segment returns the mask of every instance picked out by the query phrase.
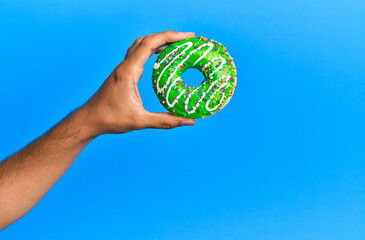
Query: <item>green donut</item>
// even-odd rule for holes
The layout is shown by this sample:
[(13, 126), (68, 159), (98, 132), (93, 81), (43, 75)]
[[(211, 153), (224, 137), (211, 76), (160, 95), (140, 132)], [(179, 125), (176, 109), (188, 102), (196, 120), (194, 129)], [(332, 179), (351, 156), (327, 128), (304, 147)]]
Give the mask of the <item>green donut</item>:
[[(237, 76), (233, 58), (229, 55), (227, 50), (223, 45), (216, 41), (201, 37), (199, 38), (194, 37), (170, 44), (162, 51), (153, 67), (152, 81), (154, 90), (162, 105), (170, 112), (176, 115), (191, 118), (202, 118), (210, 116), (219, 111), (228, 103), (232, 96), (236, 86), (236, 80)], [(201, 85), (197, 87), (190, 87), (182, 81), (181, 76), (186, 70), (191, 68), (195, 68), (202, 72), (205, 78)]]

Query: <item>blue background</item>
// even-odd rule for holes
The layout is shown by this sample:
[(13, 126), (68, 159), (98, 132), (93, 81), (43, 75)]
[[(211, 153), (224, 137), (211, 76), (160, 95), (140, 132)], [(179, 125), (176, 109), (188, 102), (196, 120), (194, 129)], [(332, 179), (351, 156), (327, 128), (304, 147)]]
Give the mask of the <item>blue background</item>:
[[(281, 239), (364, 239), (365, 235), (365, 41), (365, 2), (358, 0), (316, 0), (188, 1), (0, 1), (0, 159), (4, 158), (43, 133), (74, 109), (84, 103), (98, 88), (124, 56), (127, 48), (137, 37), (164, 30), (195, 31), (197, 35), (212, 38), (223, 43), (234, 58), (238, 72), (238, 85), (231, 102), (218, 114), (203, 120), (197, 120), (196, 126), (169, 130), (144, 130), (121, 135), (107, 135), (98, 138), (88, 146), (71, 168), (42, 201), (26, 216), (0, 233), (0, 239), (131, 239), (135, 240), (150, 239), (210, 239)], [(139, 87), (146, 108), (151, 111), (164, 111), (151, 88), (152, 65), (157, 57), (153, 56), (147, 63)]]

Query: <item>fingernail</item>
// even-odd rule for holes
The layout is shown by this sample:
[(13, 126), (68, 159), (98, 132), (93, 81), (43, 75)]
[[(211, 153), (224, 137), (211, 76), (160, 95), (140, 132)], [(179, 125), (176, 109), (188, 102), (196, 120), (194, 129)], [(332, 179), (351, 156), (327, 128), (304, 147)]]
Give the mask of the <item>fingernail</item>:
[(195, 33), (193, 32), (178, 32), (179, 35), (186, 38), (190, 37), (194, 37), (195, 35)]
[(182, 126), (193, 126), (195, 124), (193, 120), (186, 120), (182, 121)]

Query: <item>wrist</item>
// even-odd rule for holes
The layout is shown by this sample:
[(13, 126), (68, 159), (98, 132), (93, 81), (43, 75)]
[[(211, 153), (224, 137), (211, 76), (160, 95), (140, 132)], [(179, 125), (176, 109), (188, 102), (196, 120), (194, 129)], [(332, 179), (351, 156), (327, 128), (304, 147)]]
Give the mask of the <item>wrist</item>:
[(89, 142), (98, 136), (102, 134), (96, 127), (89, 113), (87, 106), (83, 106), (71, 112), (65, 120), (70, 122), (70, 129), (74, 129), (78, 134), (77, 135), (77, 140), (81, 142)]

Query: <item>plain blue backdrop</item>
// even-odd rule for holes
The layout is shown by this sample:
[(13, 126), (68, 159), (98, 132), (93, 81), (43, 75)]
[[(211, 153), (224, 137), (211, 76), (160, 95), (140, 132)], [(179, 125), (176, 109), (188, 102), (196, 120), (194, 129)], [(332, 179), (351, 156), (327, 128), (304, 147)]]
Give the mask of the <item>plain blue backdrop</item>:
[[(225, 45), (234, 59), (238, 73), (238, 85), (231, 102), (219, 114), (196, 122), (196, 126), (169, 130), (144, 130), (121, 135), (107, 135), (98, 138), (88, 146), (71, 168), (42, 201), (26, 216), (0, 233), (0, 240), (35, 239), (85, 239), (176, 240), (303, 239), (365, 239), (365, 2), (358, 0), (317, 0), (193, 1), (3, 1), (0, 7), (0, 160), (13, 153), (40, 135), (89, 98), (98, 88), (124, 56), (126, 50), (137, 37), (164, 30), (194, 31), (197, 35), (215, 39)], [(151, 87), (152, 66), (157, 57), (153, 56), (145, 65), (145, 72), (139, 83), (140, 92), (146, 108), (151, 111), (164, 111)]]

